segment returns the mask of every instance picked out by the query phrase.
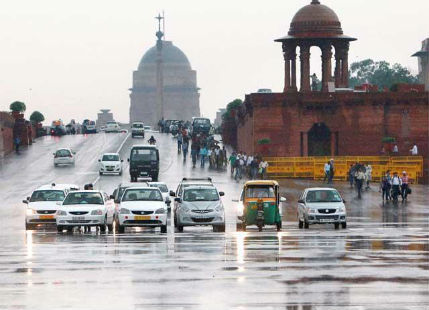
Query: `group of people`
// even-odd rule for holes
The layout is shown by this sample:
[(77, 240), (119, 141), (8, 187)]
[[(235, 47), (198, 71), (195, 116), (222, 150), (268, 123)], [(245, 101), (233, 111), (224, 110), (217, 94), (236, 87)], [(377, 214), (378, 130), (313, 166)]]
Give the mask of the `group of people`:
[(230, 156), (228, 160), (230, 164), (231, 175), (237, 182), (244, 177), (247, 177), (253, 180), (260, 178), (261, 179), (265, 179), (268, 166), (269, 166), (268, 162), (264, 160), (258, 156), (248, 155), (245, 153), (239, 153), (233, 152)]
[(394, 172), (392, 177), (390, 169), (388, 170), (381, 180), (380, 187), (380, 192), (382, 192), (382, 201), (386, 201), (390, 200), (397, 201), (398, 197), (401, 196), (403, 202), (407, 200), (408, 195), (411, 194), (411, 189), (409, 185), (409, 178), (405, 170), (402, 172), (402, 176), (399, 176), (397, 172)]
[(360, 200), (362, 192), (364, 186), (366, 185), (365, 189), (367, 190), (370, 189), (370, 183), (372, 180), (372, 166), (369, 164), (365, 164), (365, 165), (358, 162), (355, 162), (357, 163), (351, 165), (348, 173), (349, 177), (349, 182), (351, 187), (355, 186), (358, 193), (358, 197)]

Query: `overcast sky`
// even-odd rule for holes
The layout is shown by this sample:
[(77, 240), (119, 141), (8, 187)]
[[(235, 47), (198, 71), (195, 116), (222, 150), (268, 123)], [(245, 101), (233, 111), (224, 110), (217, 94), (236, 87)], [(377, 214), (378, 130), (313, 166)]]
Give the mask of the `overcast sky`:
[[(194, 0), (29, 0), (0, 0), (0, 110), (7, 110), (11, 101), (20, 100), (26, 102), (28, 115), (35, 110), (41, 111), (49, 122), (59, 117), (67, 122), (72, 118), (80, 121), (84, 118), (95, 119), (99, 108), (111, 108), (117, 121), (127, 122), (129, 117), (129, 89), (132, 85), (132, 75), (145, 51), (155, 44), (156, 14), (165, 9), (166, 17), (166, 37), (185, 52), (197, 74), (198, 84), (201, 89), (201, 110), (204, 115), (213, 118), (217, 109), (223, 107), (230, 101), (261, 88), (270, 88), (274, 91), (282, 91), (283, 61), (280, 44), (272, 41), (287, 34), (291, 20), (298, 9), (312, 1), (308, 0), (220, 0), (214, 1)], [(396, 0), (321, 0), (323, 4), (330, 6), (339, 15), (345, 34), (359, 38), (351, 46), (350, 62), (367, 58), (401, 63), (417, 74), (417, 60), (409, 56), (421, 48), (421, 41), (429, 36), (429, 0), (400, 1)], [(311, 70), (320, 76), (320, 52), (312, 48), (313, 57)]]

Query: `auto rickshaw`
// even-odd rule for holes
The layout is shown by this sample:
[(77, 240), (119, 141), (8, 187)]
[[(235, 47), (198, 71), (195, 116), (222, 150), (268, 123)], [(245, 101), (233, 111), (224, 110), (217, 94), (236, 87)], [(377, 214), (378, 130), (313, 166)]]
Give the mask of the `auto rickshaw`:
[(280, 196), (279, 185), (277, 181), (262, 180), (264, 181), (249, 181), (245, 183), (240, 199), (238, 208), (237, 231), (246, 231), (246, 226), (256, 225), (261, 232), (265, 225), (275, 225), (278, 231), (280, 231), (282, 227), (281, 203), (286, 201), (286, 198)]

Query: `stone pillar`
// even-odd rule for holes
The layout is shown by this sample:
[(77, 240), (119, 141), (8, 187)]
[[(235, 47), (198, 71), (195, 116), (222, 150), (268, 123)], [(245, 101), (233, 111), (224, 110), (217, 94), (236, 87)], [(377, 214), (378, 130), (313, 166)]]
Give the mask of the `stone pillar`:
[(349, 86), (349, 74), (348, 55), (348, 45), (347, 48), (344, 52), (344, 56), (343, 54), (341, 73), (342, 83), (343, 87), (348, 88)]
[(332, 48), (330, 44), (326, 44), (326, 45), (321, 46), (322, 54), (322, 92), (328, 92), (328, 81), (329, 83), (332, 75)]
[(289, 90), (291, 86), (291, 82), (290, 78), (291, 74), (290, 61), (289, 50), (288, 46), (285, 45), (287, 44), (283, 44), (283, 48), (285, 65), (285, 73), (284, 88), (284, 92), (290, 91)]
[(303, 135), (303, 155), (304, 157), (308, 157), (308, 132), (304, 132)]
[(291, 59), (291, 71), (292, 69), (291, 78), (291, 89), (295, 91), (297, 91), (296, 74), (296, 48), (294, 48), (290, 55)]
[(285, 64), (285, 81), (284, 92), (296, 90), (296, 46), (292, 45), (288, 45), (284, 44), (283, 47), (284, 56)]
[(336, 49), (335, 57), (336, 61), (335, 70), (335, 87), (337, 88), (341, 87), (342, 83), (342, 74), (341, 59), (341, 55)]
[(310, 80), (310, 46), (308, 45), (301, 45), (300, 47), (300, 51), (301, 73), (301, 86), (300, 91), (303, 92), (309, 92), (311, 91)]

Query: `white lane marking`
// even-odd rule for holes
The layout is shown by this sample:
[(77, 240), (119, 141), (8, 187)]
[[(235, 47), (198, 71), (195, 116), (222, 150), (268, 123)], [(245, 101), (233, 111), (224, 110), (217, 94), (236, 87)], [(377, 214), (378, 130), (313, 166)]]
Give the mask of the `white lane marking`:
[[(116, 152), (116, 153), (120, 153), (120, 152), (124, 145), (127, 140), (131, 134), (129, 132), (128, 134), (122, 142), (117, 151)], [(92, 184), (94, 185), (100, 180), (100, 176), (97, 176), (97, 177), (93, 182)]]

